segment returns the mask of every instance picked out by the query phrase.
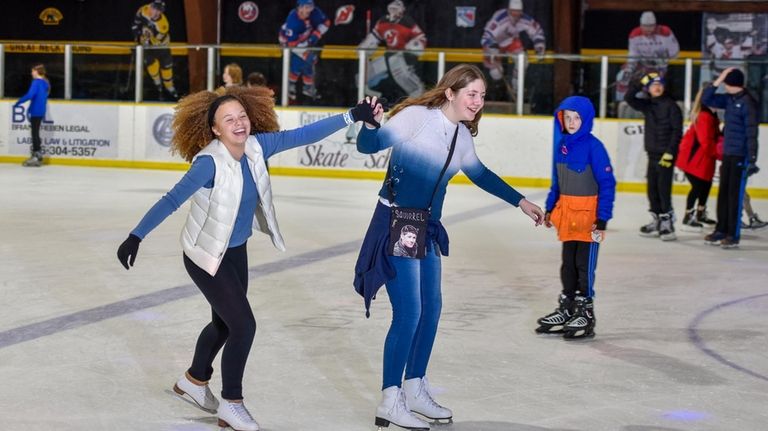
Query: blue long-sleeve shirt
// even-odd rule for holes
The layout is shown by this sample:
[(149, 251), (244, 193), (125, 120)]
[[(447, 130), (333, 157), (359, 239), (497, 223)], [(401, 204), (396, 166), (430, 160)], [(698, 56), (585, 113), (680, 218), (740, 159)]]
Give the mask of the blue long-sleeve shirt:
[(46, 110), (49, 91), (49, 83), (45, 79), (39, 78), (33, 79), (28, 92), (19, 99), (15, 104), (15, 106), (19, 105), (29, 100), (31, 101), (28, 110), (29, 117), (44, 117)]
[[(131, 233), (142, 239), (174, 212), (201, 187), (212, 188), (214, 184), (215, 164), (211, 156), (201, 156), (196, 159), (182, 179), (149, 210)], [(263, 133), (257, 133), (255, 137), (261, 147), (265, 160), (277, 153), (316, 142), (346, 126), (342, 115), (336, 115), (296, 129), (286, 131)], [(251, 236), (253, 219), (259, 198), (254, 180), (243, 182), (242, 196), (232, 235), (228, 247), (235, 247), (243, 244)], [(253, 178), (244, 155), (240, 161), (244, 179)]]
[[(392, 147), (390, 162), (395, 204), (402, 207), (427, 208), (441, 170), (445, 163), (456, 125), (448, 120), (440, 109), (432, 109), (422, 106), (410, 106), (395, 115), (379, 129), (362, 128), (358, 136), (357, 145), (358, 151), (369, 154)], [(464, 125), (460, 124), (454, 155), (438, 186), (432, 203), (431, 220), (440, 220), (447, 185), (451, 178), (460, 170), (474, 183), (484, 190), (517, 207), (523, 196), (486, 167), (477, 157), (472, 136)], [(381, 197), (391, 200), (388, 187), (384, 183), (379, 193)]]

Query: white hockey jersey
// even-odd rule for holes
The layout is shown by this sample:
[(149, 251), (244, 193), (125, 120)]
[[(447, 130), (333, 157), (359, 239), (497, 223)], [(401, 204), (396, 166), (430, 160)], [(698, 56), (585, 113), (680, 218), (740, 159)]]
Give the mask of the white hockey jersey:
[(484, 48), (498, 47), (502, 52), (521, 52), (524, 48), (522, 41), (520, 37), (521, 33), (525, 33), (532, 42), (537, 53), (544, 54), (546, 47), (546, 37), (542, 28), (533, 18), (523, 13), (520, 17), (514, 17), (510, 15), (507, 8), (498, 10), (494, 13), (490, 20), (486, 23), (483, 35), (481, 39), (481, 46)]

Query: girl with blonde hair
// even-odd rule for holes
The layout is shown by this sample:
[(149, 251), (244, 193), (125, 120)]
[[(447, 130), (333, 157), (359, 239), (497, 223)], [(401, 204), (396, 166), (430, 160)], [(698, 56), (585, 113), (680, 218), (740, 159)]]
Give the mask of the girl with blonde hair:
[(719, 127), (719, 120), (717, 116), (712, 110), (702, 103), (703, 90), (710, 84), (705, 82), (698, 92), (692, 106), (690, 116), (691, 124), (681, 140), (676, 161), (676, 166), (683, 171), (691, 186), (686, 201), (686, 209), (682, 224), (681, 230), (696, 232), (701, 232), (705, 224), (714, 226), (715, 222), (707, 217), (706, 206), (713, 181), (717, 158), (717, 141), (722, 138)]
[[(431, 394), (426, 374), (441, 311), (441, 256), (448, 256), (448, 235), (440, 220), (447, 184), (460, 169), (480, 188), (521, 209), (539, 225), (544, 221), (544, 214), (540, 208), (527, 200), (483, 164), (476, 155), (473, 139), (478, 133), (478, 124), (482, 115), (486, 86), (483, 74), (476, 66), (461, 64), (448, 71), (436, 86), (417, 97), (407, 99), (393, 108), (387, 123), (380, 129), (362, 128), (358, 136), (357, 147), (360, 152), (368, 154), (391, 148), (390, 163), (387, 177), (379, 193), (378, 202), (360, 251), (355, 269), (354, 285), (357, 292), (363, 296), (367, 314), (372, 298), (384, 283), (392, 306), (392, 322), (384, 344), (382, 400), (377, 409), (375, 425), (387, 427), (390, 423), (412, 430), (429, 430), (429, 424), (413, 413), (434, 421), (452, 421), (453, 411), (436, 403)], [(430, 210), (426, 242), (426, 256), (421, 259), (390, 255), (385, 249), (390, 235), (389, 226), (392, 206)]]
[[(254, 229), (268, 234), (277, 249), (286, 250), (278, 227), (265, 160), (274, 154), (318, 141), (356, 121), (366, 121), (377, 126), (374, 115), (383, 110), (375, 99), (367, 99), (348, 111), (293, 130), (280, 132), (271, 91), (263, 87), (230, 87), (221, 95), (206, 90), (184, 97), (177, 105), (173, 125), (172, 150), (192, 164), (181, 180), (150, 209), (117, 251), (118, 259), (127, 270), (134, 264), (140, 241), (191, 197), (192, 203), (181, 237), (184, 266), (211, 306), (213, 319), (200, 332), (191, 365), (172, 388), (180, 396), (188, 395), (201, 409), (218, 415), (219, 425), (241, 431), (254, 431), (260, 428), (243, 403), (242, 382), (245, 365), (255, 333), (256, 323), (247, 296), (248, 269), (246, 244)], [(213, 360), (222, 348), (221, 365), (222, 387), (220, 404), (207, 385), (213, 373)]]

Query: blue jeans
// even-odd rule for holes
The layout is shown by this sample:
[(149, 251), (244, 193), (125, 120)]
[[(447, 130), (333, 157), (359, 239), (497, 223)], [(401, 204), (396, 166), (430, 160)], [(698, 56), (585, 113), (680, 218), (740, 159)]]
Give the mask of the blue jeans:
[(392, 386), (400, 387), (405, 373), (405, 379), (420, 378), (425, 376), (436, 334), (442, 306), (441, 287), (441, 259), (434, 244), (428, 244), (426, 257), (422, 259), (417, 259), (388, 256), (397, 272), (396, 277), (385, 284), (393, 311), (392, 322), (384, 344), (383, 381), (382, 389)]

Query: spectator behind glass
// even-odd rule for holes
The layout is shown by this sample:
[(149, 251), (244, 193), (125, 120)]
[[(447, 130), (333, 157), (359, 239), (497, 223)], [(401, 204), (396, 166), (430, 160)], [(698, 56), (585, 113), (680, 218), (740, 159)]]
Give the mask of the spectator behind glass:
[(623, 100), (628, 87), (629, 83), (649, 73), (655, 72), (664, 78), (666, 72), (669, 59), (676, 57), (680, 52), (679, 44), (672, 30), (666, 25), (657, 24), (655, 14), (650, 11), (646, 11), (641, 14), (640, 25), (631, 31), (628, 38), (628, 59), (617, 75), (615, 101), (619, 102)]

